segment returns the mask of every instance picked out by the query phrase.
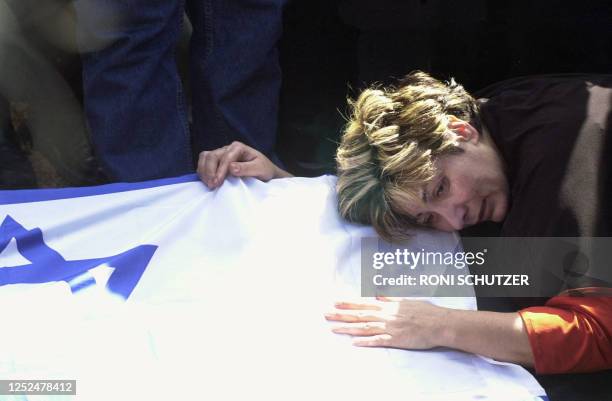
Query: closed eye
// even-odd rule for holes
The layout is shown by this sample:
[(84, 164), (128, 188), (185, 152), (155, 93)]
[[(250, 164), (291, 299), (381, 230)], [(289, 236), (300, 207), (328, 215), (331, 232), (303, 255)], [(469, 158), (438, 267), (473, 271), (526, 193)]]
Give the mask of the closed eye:
[(437, 199), (441, 197), (448, 191), (449, 183), (447, 178), (443, 177), (438, 184), (435, 189), (433, 199)]

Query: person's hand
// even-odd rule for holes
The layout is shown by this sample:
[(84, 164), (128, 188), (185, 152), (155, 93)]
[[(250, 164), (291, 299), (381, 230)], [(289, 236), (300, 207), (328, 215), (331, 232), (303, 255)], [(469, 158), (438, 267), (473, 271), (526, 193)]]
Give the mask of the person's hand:
[(254, 177), (262, 181), (268, 181), (274, 178), (289, 177), (290, 174), (282, 170), (275, 165), (264, 155), (260, 152), (240, 142), (233, 142), (231, 145), (211, 151), (204, 151), (200, 153), (197, 168), (197, 172), (201, 180), (211, 189), (219, 187), (224, 181), (228, 174), (239, 177)]
[(324, 315), (327, 321), (340, 322), (331, 329), (334, 333), (350, 335), (354, 337), (353, 344), (358, 346), (375, 347), (385, 347), (407, 349), (427, 349), (442, 345), (437, 340), (442, 334), (441, 329), (444, 325), (444, 316), (446, 309), (423, 301), (402, 300), (396, 301), (388, 298), (380, 297), (367, 303), (339, 302), (335, 304), (335, 310)]

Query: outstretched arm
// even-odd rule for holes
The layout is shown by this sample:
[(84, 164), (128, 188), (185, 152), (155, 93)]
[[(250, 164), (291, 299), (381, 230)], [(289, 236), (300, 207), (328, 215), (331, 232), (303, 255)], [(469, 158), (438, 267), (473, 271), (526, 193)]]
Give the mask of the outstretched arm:
[(370, 303), (355, 303), (345, 302), (337, 303), (334, 311), (326, 315), (327, 320), (338, 322), (332, 330), (336, 333), (354, 335), (354, 344), (359, 346), (400, 348), (407, 349), (427, 349), (435, 347), (448, 347), (493, 358), (497, 360), (517, 363), (527, 366), (532, 366), (534, 361), (526, 330), (518, 313), (499, 313), (495, 312), (458, 310), (440, 307), (426, 302), (409, 300), (393, 301), (383, 297)]
[(487, 356), (500, 361), (512, 362), (527, 366), (533, 366), (537, 373), (545, 374), (595, 371), (612, 368), (612, 290), (605, 288), (590, 288), (581, 290), (583, 296), (578, 297), (565, 294), (551, 298), (545, 306), (530, 307), (514, 313), (457, 310), (439, 307), (426, 302), (406, 300), (394, 301), (384, 298), (365, 303), (340, 302), (334, 311), (326, 315), (327, 319), (338, 323), (332, 331), (354, 336), (354, 343), (359, 346), (386, 347), (409, 349), (425, 349), (442, 346)]

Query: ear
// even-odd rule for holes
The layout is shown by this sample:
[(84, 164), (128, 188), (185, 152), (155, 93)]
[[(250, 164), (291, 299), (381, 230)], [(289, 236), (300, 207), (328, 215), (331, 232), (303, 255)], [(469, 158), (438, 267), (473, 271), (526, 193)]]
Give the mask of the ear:
[(448, 122), (449, 120), (448, 128), (457, 136), (459, 141), (470, 141), (476, 143), (480, 140), (480, 133), (470, 123), (463, 120), (453, 115), (448, 115)]

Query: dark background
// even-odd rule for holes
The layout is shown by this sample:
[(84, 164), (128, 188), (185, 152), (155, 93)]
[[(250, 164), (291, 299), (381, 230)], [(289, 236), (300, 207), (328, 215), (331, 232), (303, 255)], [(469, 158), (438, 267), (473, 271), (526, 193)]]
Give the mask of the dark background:
[[(517, 1), (369, 0), (292, 0), (287, 4), (284, 20), (284, 34), (279, 45), (283, 78), (277, 151), (289, 170), (296, 175), (312, 176), (334, 172), (334, 154), (345, 120), (347, 99), (371, 83), (388, 83), (417, 68), (426, 71), (441, 79), (454, 78), (472, 92), (494, 82), (513, 77), (538, 74), (575, 72), (586, 73), (612, 73), (612, 3), (608, 1), (572, 1), (550, 0)], [(3, 94), (0, 104), (0, 188), (46, 187), (97, 184), (105, 181), (94, 160), (87, 161), (92, 167), (85, 177), (68, 179), (70, 164), (49, 163), (41, 152), (32, 151), (32, 136), (41, 137), (46, 133), (31, 135), (29, 117), (40, 111), (16, 94)], [(15, 15), (25, 41), (61, 75), (78, 101), (82, 102), (79, 55), (75, 52), (57, 45), (58, 39), (49, 33), (63, 28), (63, 36), (70, 36), (65, 9), (71, 6), (70, 0), (2, 0)], [(179, 48), (179, 66), (185, 66), (187, 31)], [(82, 127), (82, 137), (87, 137), (86, 127)]]
[(280, 121), (279, 151), (292, 171), (306, 176), (333, 171), (333, 156), (344, 121), (342, 117), (346, 110), (346, 96), (354, 96), (358, 90), (374, 82), (387, 83), (415, 69), (425, 70), (442, 79), (454, 78), (472, 92), (498, 81), (512, 77), (552, 73), (584, 72), (612, 73), (612, 3), (604, 1), (562, 1), (558, 0), (506, 1), (377, 0), (337, 0), (333, 1), (294, 1), (287, 6), (283, 39), (280, 45), (284, 80)]

